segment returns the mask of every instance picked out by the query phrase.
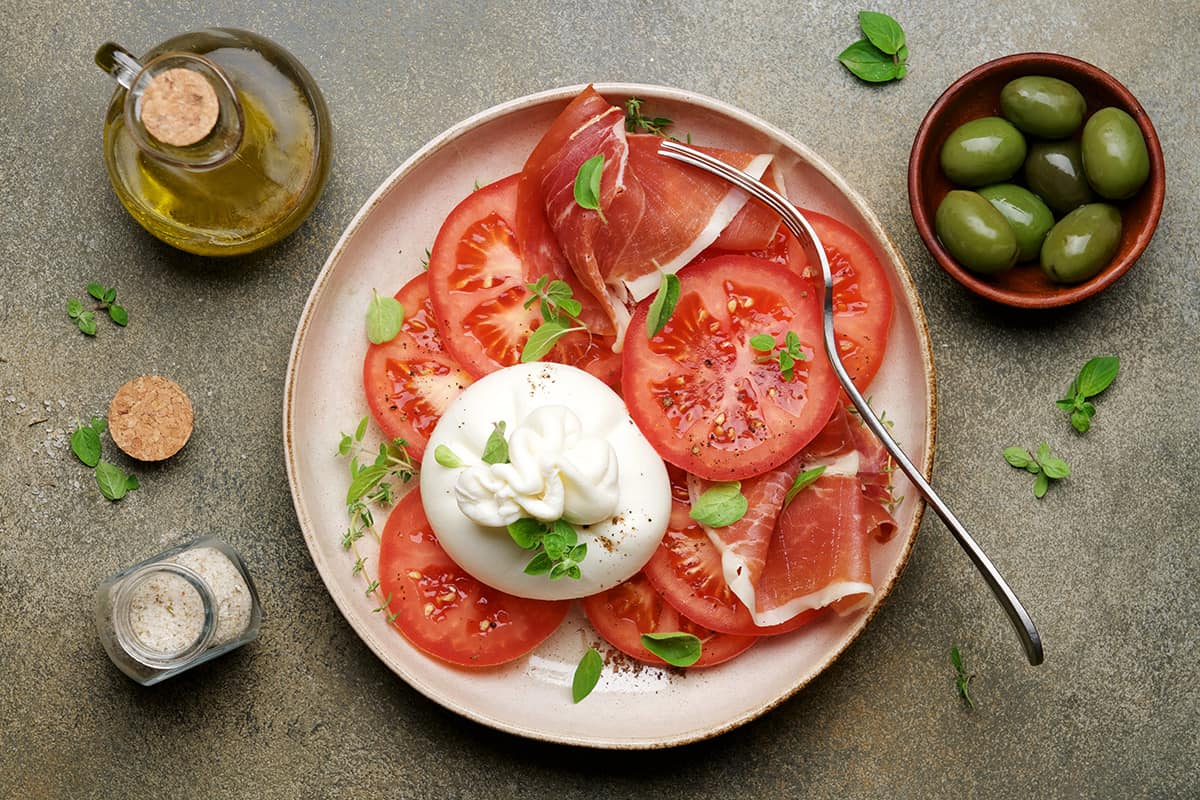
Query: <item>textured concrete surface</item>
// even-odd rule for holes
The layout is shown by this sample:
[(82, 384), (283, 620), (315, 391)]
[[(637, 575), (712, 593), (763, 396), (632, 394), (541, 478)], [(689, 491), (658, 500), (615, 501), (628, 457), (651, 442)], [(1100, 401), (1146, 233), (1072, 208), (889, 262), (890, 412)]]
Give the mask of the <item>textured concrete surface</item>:
[[(833, 58), (856, 35), (855, 4), (813, 3), (329, 3), (298, 11), (287, 3), (32, 3), (8, 3), (0, 17), (0, 155), (0, 278), (0, 795), (11, 797), (454, 797), (737, 796), (874, 797), (1194, 797), (1200, 790), (1197, 683), (1198, 376), (1200, 152), (1195, 126), (1200, 49), (1192, 2), (886, 2), (908, 31), (912, 72), (903, 82), (875, 89), (858, 84)], [(867, 197), (909, 262), (928, 314), (938, 367), (940, 416), (936, 482), (1028, 604), (1047, 640), (1045, 666), (1025, 666), (1005, 621), (949, 534), (930, 516), (893, 598), (847, 655), (805, 691), (761, 720), (715, 740), (663, 753), (598, 753), (532, 743), (479, 727), (433, 705), (387, 671), (354, 636), (328, 597), (305, 549), (286, 488), (279, 416), (288, 349), (309, 285), (353, 212), (396, 165), (444, 127), (504, 99), (587, 79), (637, 80), (698, 90), (752, 111), (806, 141)], [(1064, 52), (1107, 68), (1142, 100), (1161, 134), (1170, 176), (1161, 227), (1138, 266), (1104, 295), (1067, 311), (1024, 315), (968, 298), (927, 256), (910, 221), (904, 184), (908, 150), (920, 117), (947, 84), (974, 65), (1006, 53), (1037, 50)], [(190, 257), (156, 242), (123, 213), (108, 186), (100, 154), (100, 117), (112, 87), (90, 61), (95, 46), (111, 38), (136, 51), (206, 23), (252, 28), (286, 45), (312, 70), (328, 97), (338, 137), (333, 176), (316, 213), (291, 239), (263, 254), (226, 263)], [(228, 537), (253, 567), (268, 615), (260, 642), (149, 691), (131, 684), (108, 663), (91, 627), (91, 593), (100, 579), (174, 541), (206, 531)], [(132, 375), (164, 372), (190, 388), (200, 425), (181, 456), (160, 467), (139, 467), (143, 487), (118, 505), (105, 502), (63, 445), (74, 420), (102, 412), (115, 389)], [(1087, 437), (1075, 436), (1052, 402), (1088, 356), (1116, 352), (1124, 364)], [(92, 278), (117, 286), (133, 322), (122, 331), (102, 320), (95, 340), (73, 331), (62, 308)], [(1039, 503), (1029, 493), (1030, 478), (1003, 464), (1001, 448), (1047, 440), (1075, 469)], [(973, 712), (956, 699), (946, 651), (958, 643), (975, 677)]]

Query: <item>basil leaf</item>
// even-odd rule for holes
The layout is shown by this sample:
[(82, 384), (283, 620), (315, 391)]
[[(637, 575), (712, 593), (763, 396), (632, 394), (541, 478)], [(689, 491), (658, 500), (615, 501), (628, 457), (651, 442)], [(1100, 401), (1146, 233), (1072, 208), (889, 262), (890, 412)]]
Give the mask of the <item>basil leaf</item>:
[[(546, 554), (552, 561), (557, 562), (561, 561), (567, 549), (567, 545), (562, 535), (556, 531), (551, 531), (542, 537), (542, 545)], [(556, 568), (561, 565), (556, 563)], [(555, 578), (554, 573), (550, 577)]]
[(702, 655), (702, 648), (700, 640), (695, 635), (679, 632), (647, 633), (641, 635), (641, 643), (644, 648), (673, 666), (680, 667), (687, 667), (696, 663)]
[(339, 456), (343, 456), (349, 453), (352, 447), (352, 440), (350, 436), (343, 433), (337, 451)]
[(104, 293), (104, 296), (102, 302), (109, 304), (115, 303), (116, 295), (116, 288), (107, 288)]
[(71, 450), (82, 463), (89, 467), (96, 467), (100, 461), (101, 451), (101, 444), (98, 432), (92, 426), (81, 426), (72, 433), (70, 440)]
[(674, 311), (680, 296), (680, 280), (675, 274), (663, 273), (658, 291), (648, 310), (647, 323), (647, 333), (649, 338), (656, 336), (666, 325)]
[(83, 311), (79, 316), (76, 321), (77, 326), (79, 327), (80, 331), (89, 336), (96, 336), (97, 328), (93, 311)]
[(960, 652), (958, 646), (953, 646), (950, 653), (951, 661), (957, 672), (962, 673), (964, 670)]
[(1005, 460), (1012, 466), (1018, 468), (1026, 468), (1032, 460), (1030, 455), (1026, 449), (1018, 447), (1012, 447), (1004, 449), (1003, 453)]
[(577, 564), (569, 563), (566, 567), (566, 575), (570, 578), (577, 580), (581, 579), (581, 569)]
[(1103, 356), (1090, 359), (1081, 370), (1076, 382), (1078, 394), (1085, 398), (1091, 397), (1101, 393), (1113, 382), (1119, 370), (1119, 358), (1110, 356)]
[(465, 466), (464, 462), (447, 446), (443, 444), (439, 444), (435, 449), (434, 456), (436, 463), (446, 468), (451, 469), (457, 468)]
[(389, 468), (385, 465), (372, 465), (357, 469), (347, 491), (346, 505), (353, 504), (377, 486), (382, 479), (388, 474)]
[(855, 76), (867, 82), (878, 83), (886, 82), (900, 77), (898, 67), (892, 58), (864, 39), (849, 46), (838, 56), (838, 60)]
[(131, 491), (140, 488), (140, 483), (137, 477), (133, 475), (128, 475), (126, 478), (126, 490)]
[(1044, 442), (1040, 442), (1037, 448), (1035, 457), (1039, 464), (1042, 464), (1046, 458), (1050, 457), (1050, 451), (1049, 446)]
[(97, 434), (101, 434), (105, 432), (107, 428), (107, 423), (106, 419), (99, 417), (92, 417), (90, 424), (90, 426)]
[(94, 282), (87, 284), (87, 291), (95, 300), (102, 302), (105, 300), (105, 289), (101, 284)]
[(393, 297), (380, 296), (373, 289), (373, 297), (369, 305), (366, 319), (368, 339), (374, 344), (379, 345), (390, 341), (396, 337), (402, 328), (405, 312), (403, 305)]
[(521, 358), (521, 363), (527, 363), (540, 360), (550, 352), (559, 339), (572, 329), (566, 324), (555, 320), (545, 322), (531, 333), (522, 351)]
[(905, 35), (899, 24), (890, 16), (883, 13), (863, 10), (859, 12), (859, 22), (864, 34), (871, 43), (885, 54), (893, 55), (898, 53), (905, 43)]
[(1062, 411), (1070, 413), (1074, 411), (1076, 407), (1076, 403), (1074, 399), (1069, 397), (1056, 401), (1056, 406)]
[(1086, 433), (1090, 428), (1092, 414), (1081, 410), (1072, 412), (1070, 420), (1073, 427), (1080, 433)]
[(756, 351), (765, 353), (769, 353), (775, 349), (776, 343), (775, 338), (767, 334), (758, 334), (751, 337), (749, 341), (750, 346)]
[(602, 671), (603, 663), (601, 656), (595, 648), (589, 648), (582, 657), (574, 673), (572, 684), (572, 697), (574, 703), (578, 703), (583, 699), (588, 696), (598, 683)]
[(585, 560), (587, 553), (587, 544), (585, 543), (574, 545), (567, 555), (567, 558), (577, 563)]
[(785, 381), (791, 382), (794, 378), (794, 367), (796, 360), (789, 351), (784, 350), (779, 351), (779, 361), (781, 374)]
[(744, 516), (748, 508), (748, 501), (740, 492), (740, 480), (715, 484), (699, 496), (689, 513), (690, 517), (703, 525), (711, 527), (723, 527), (738, 521)]
[(1054, 457), (1048, 457), (1041, 460), (1042, 473), (1049, 479), (1060, 479), (1068, 477), (1070, 473), (1069, 465), (1062, 459)]
[(545, 574), (550, 571), (554, 565), (549, 557), (544, 552), (536, 555), (527, 565), (524, 569), (524, 574), (535, 575)]
[(566, 576), (568, 572), (568, 565), (561, 562), (553, 564), (549, 574), (549, 580), (558, 580)]
[(906, 44), (900, 48), (895, 57), (898, 62), (897, 67), (897, 79), (903, 79), (908, 73), (907, 61), (908, 55), (908, 48)]
[(111, 305), (107, 308), (111, 320), (118, 325), (123, 327), (128, 325), (128, 313), (123, 306), (115, 305)]
[(481, 459), (485, 463), (492, 464), (509, 463), (508, 445), (505, 436), (506, 423), (501, 421), (494, 424), (494, 428), (486, 443)]
[(551, 527), (554, 533), (561, 538), (566, 547), (574, 547), (578, 541), (578, 536), (574, 527), (563, 519), (559, 519), (552, 523)]
[(67, 303), (67, 312), (70, 319), (75, 320), (82, 314), (83, 310), (82, 302), (76, 298), (70, 298)]
[(127, 491), (138, 488), (137, 479), (132, 476), (128, 476), (118, 467), (110, 463), (101, 461), (96, 467), (95, 478), (102, 494), (110, 501), (117, 501), (123, 498)]
[(523, 549), (535, 549), (542, 543), (546, 530), (545, 526), (538, 520), (530, 518), (520, 518), (506, 527), (510, 536), (517, 545)]
[(604, 217), (600, 208), (601, 180), (604, 167), (605, 159), (603, 154), (598, 154), (584, 161), (578, 171), (574, 185), (574, 197), (578, 205), (583, 208), (597, 211), (604, 222)]
[(792, 485), (785, 495), (783, 505), (784, 509), (788, 506), (799, 492), (806, 488), (818, 479), (826, 470), (826, 466), (824, 465), (800, 473), (794, 480)]
[(355, 441), (362, 441), (366, 432), (369, 419), (369, 416), (364, 416), (360, 421), (356, 429), (355, 436)]
[(1043, 497), (1047, 490), (1049, 483), (1049, 479), (1045, 473), (1041, 472), (1036, 476), (1033, 488), (1034, 496), (1039, 499)]

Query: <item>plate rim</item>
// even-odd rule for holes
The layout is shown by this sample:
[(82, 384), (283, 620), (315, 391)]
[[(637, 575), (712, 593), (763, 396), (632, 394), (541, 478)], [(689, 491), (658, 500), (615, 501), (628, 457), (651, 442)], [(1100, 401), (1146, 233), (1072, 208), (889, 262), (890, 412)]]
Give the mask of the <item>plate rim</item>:
[(300, 493), (293, 422), (300, 354), (317, 304), (355, 234), (361, 229), (381, 201), (403, 178), (464, 133), (521, 109), (550, 102), (567, 102), (591, 84), (601, 95), (628, 95), (673, 101), (715, 112), (751, 128), (793, 151), (831, 183), (866, 221), (874, 237), (883, 245), (913, 317), (925, 380), (927, 426), (924, 457), (918, 469), (930, 479), (935, 452), (937, 418), (936, 376), (927, 319), (906, 261), (865, 200), (826, 161), (793, 136), (748, 111), (693, 91), (652, 84), (621, 82), (598, 82), (552, 88), (495, 104), (447, 128), (405, 159), (371, 194), (344, 229), (316, 277), (301, 312), (289, 354), (283, 392), (282, 421), (285, 463), (293, 507), (311, 558), (329, 595), (352, 630), (384, 665), (424, 697), (453, 712), (494, 729), (540, 741), (599, 749), (638, 750), (674, 747), (712, 738), (760, 717), (785, 702), (827, 670), (859, 637), (889, 598), (912, 553), (926, 509), (925, 501), (918, 499), (911, 536), (880, 590), (880, 597), (855, 624), (840, 647), (828, 654), (811, 673), (780, 695), (719, 724), (652, 739), (601, 739), (549, 733), (503, 720), (458, 703), (406, 673), (386, 655), (374, 631), (358, 623), (340, 585), (327, 579), (329, 566), (322, 557)]

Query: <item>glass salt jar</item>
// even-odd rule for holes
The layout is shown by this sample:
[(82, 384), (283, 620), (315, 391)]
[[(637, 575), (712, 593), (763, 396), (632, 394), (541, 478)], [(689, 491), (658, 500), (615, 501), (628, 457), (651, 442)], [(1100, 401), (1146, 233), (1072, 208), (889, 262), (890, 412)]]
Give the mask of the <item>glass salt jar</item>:
[(113, 663), (135, 682), (149, 686), (225, 653), (257, 638), (261, 620), (261, 609), (253, 582), (237, 551), (216, 537), (205, 537), (168, 550), (103, 580), (96, 593), (95, 620), (100, 639)]

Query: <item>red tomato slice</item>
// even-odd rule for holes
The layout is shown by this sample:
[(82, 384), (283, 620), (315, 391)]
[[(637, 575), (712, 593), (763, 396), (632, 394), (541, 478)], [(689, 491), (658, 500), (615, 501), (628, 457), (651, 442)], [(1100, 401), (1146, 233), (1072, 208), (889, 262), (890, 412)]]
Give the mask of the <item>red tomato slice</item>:
[[(519, 175), (513, 175), (474, 191), (449, 214), (436, 237), (429, 263), (429, 286), (442, 337), (447, 349), (476, 379), (505, 366), (517, 364), (530, 333), (543, 323), (538, 303), (523, 307), (530, 295), (525, 285), (541, 276), (527, 276), (519, 254), (520, 250), (514, 231)], [(546, 359), (579, 366), (612, 386), (618, 383), (621, 357), (612, 351), (614, 336), (576, 331), (561, 338)], [(602, 330), (595, 321), (605, 319), (590, 296), (570, 275), (552, 275), (551, 279), (563, 279), (572, 285), (573, 296), (585, 306), (581, 316), (595, 332)]]
[(382, 536), (379, 560), (380, 593), (390, 598), (389, 613), (395, 615), (394, 625), (408, 640), (423, 651), (454, 664), (471, 667), (487, 667), (511, 661), (531, 651), (561, 624), (569, 608), (569, 601), (545, 601), (514, 597), (492, 589), (466, 574), (441, 548), (426, 518), (418, 491), (414, 489), (404, 496), (390, 514)]
[(420, 274), (408, 282), (395, 296), (405, 309), (405, 318), (400, 333), (391, 341), (381, 345), (369, 345), (363, 367), (363, 382), (371, 415), (389, 439), (399, 437), (408, 442), (408, 452), (416, 460), (420, 461), (429, 436), (445, 409), (473, 379), (446, 350), (441, 341), (425, 274)]
[[(893, 296), (886, 273), (868, 243), (850, 227), (830, 217), (811, 211), (804, 212), (824, 246), (833, 277), (834, 329), (840, 359), (857, 387), (864, 391), (878, 371), (884, 357), (893, 309)], [(821, 280), (819, 265), (809, 265), (802, 249), (796, 246), (801, 277), (811, 277), (818, 285)]]
[[(885, 271), (867, 242), (851, 228), (832, 218), (812, 211), (803, 211), (823, 244), (831, 268), (834, 296), (834, 329), (841, 359), (856, 386), (861, 390), (867, 387), (877, 372), (883, 359), (893, 310), (893, 295)], [(789, 266), (811, 284), (818, 293), (822, 292), (819, 266), (810, 264), (798, 242), (784, 226), (780, 226), (768, 247), (745, 254)], [(698, 262), (729, 254), (715, 249), (708, 249), (697, 258)]]
[(583, 599), (584, 610), (593, 627), (612, 645), (631, 657), (651, 664), (662, 665), (666, 663), (643, 647), (640, 638), (643, 633), (666, 632), (692, 633), (701, 640), (701, 657), (691, 668), (712, 666), (728, 660), (743, 652), (756, 642), (758, 638), (731, 636), (713, 632), (683, 617), (670, 605), (666, 603), (643, 574), (639, 573), (629, 580), (604, 592)]
[(800, 627), (819, 616), (817, 611), (804, 612), (791, 620), (772, 627), (758, 627), (743, 603), (730, 589), (723, 576), (720, 553), (700, 526), (690, 518), (686, 476), (671, 469), (673, 501), (668, 529), (658, 549), (642, 571), (665, 601), (690, 620), (713, 631), (740, 636), (759, 636), (787, 633)]
[[(649, 339), (645, 332), (650, 300), (641, 302), (630, 324), (623, 355), (623, 397), (641, 431), (664, 459), (708, 480), (729, 481), (759, 474), (786, 462), (820, 431), (836, 407), (839, 385), (822, 348), (821, 311), (812, 290), (802, 279), (770, 262), (747, 256), (724, 256), (687, 267), (680, 272), (680, 298), (672, 316), (660, 333)], [(782, 345), (789, 330), (798, 334), (805, 359), (795, 362), (793, 380), (785, 380), (778, 363), (753, 350), (748, 341), (757, 334), (768, 334)]]

